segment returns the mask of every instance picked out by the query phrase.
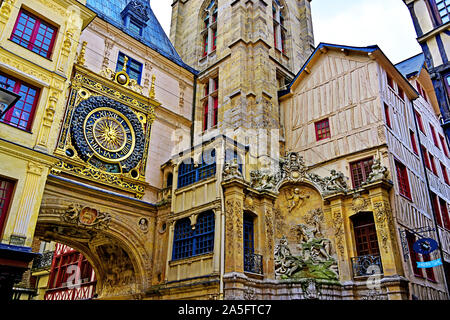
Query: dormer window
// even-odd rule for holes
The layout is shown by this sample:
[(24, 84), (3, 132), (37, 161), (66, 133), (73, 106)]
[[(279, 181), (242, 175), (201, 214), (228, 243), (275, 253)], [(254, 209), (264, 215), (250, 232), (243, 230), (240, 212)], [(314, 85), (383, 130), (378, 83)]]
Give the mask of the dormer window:
[(203, 18), (204, 25), (204, 29), (202, 32), (202, 56), (204, 57), (210, 54), (216, 50), (217, 30), (217, 22), (218, 8), (216, 3), (217, 2), (213, 0), (205, 10)]
[(142, 32), (143, 28), (136, 22), (132, 19), (130, 19), (128, 29), (133, 33), (139, 36), (142, 36)]
[(121, 13), (121, 16), (123, 20), (125, 28), (133, 35), (142, 36), (143, 34), (143, 30), (147, 25), (148, 20), (150, 19), (149, 14), (150, 9), (149, 5), (146, 1), (140, 0), (131, 0), (126, 6)]

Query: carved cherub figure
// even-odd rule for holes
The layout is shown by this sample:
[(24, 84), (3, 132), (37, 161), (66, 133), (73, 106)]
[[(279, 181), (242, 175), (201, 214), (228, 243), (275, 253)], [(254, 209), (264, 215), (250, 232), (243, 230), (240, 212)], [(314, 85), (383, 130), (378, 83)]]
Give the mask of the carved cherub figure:
[(298, 188), (295, 188), (293, 192), (288, 191), (286, 197), (288, 201), (288, 208), (289, 212), (291, 212), (297, 207), (303, 204), (304, 200), (310, 198), (310, 195), (303, 192)]

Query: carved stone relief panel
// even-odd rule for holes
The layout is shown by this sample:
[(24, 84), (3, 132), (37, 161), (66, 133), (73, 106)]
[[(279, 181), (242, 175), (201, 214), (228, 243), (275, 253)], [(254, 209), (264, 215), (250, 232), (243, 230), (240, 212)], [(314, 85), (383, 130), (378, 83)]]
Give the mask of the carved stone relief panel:
[(338, 266), (336, 258), (336, 251), (334, 242), (335, 230), (332, 217), (325, 217), (322, 198), (318, 191), (305, 185), (292, 184), (283, 186), (276, 202), (274, 212), (275, 238), (275, 249), (274, 253), (275, 265), (275, 276), (279, 279), (324, 279), (338, 282)]

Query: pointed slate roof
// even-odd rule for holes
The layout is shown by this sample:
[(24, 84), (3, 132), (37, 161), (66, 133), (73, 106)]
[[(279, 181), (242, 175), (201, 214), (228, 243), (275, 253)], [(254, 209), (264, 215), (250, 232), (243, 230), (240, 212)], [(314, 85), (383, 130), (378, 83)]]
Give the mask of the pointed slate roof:
[[(92, 10), (102, 19), (116, 27), (135, 39), (151, 48), (170, 60), (193, 73), (197, 73), (197, 71), (184, 63), (167, 36), (153, 12), (151, 8), (149, 0), (112, 0), (108, 1), (100, 0), (87, 0), (86, 6)], [(126, 25), (123, 16), (123, 12), (126, 7), (137, 7), (138, 13), (146, 15), (145, 27), (143, 28), (141, 36), (131, 31)]]
[(420, 74), (420, 73), (422, 69), (425, 65), (425, 57), (423, 53), (419, 54), (401, 62), (395, 65), (397, 69), (401, 72), (404, 77), (408, 79), (416, 75)]

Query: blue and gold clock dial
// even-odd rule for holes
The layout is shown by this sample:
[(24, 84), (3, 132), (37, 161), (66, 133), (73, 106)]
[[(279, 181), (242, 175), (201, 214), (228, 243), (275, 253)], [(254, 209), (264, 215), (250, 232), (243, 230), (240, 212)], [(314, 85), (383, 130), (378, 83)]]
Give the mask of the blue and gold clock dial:
[(80, 103), (75, 110), (73, 116), (71, 126), (72, 143), (76, 147), (79, 157), (91, 165), (103, 171), (114, 173), (127, 173), (139, 166), (143, 157), (145, 137), (144, 133), (143, 126), (134, 112), (128, 107), (116, 101), (106, 97), (98, 96), (92, 96)]
[(84, 132), (86, 140), (96, 156), (102, 160), (109, 162), (119, 162), (126, 159), (133, 152), (135, 143), (135, 133), (133, 128), (128, 119), (114, 109), (108, 108), (100, 108), (92, 111), (87, 117), (84, 123)]

